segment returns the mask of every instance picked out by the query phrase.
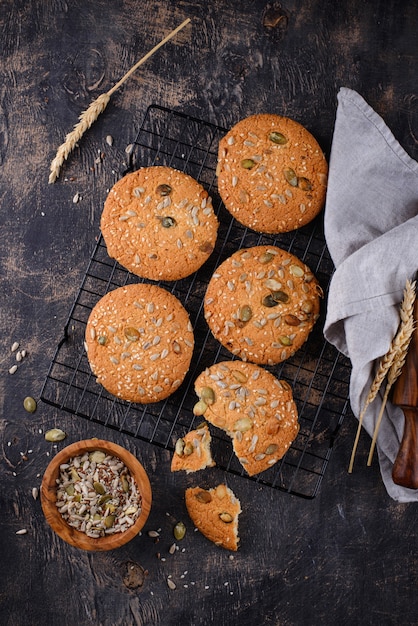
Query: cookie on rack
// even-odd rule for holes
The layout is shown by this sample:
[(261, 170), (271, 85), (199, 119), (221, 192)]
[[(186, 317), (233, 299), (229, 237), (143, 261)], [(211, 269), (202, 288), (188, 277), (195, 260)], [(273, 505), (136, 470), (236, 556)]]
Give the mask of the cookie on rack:
[(187, 311), (176, 297), (165, 289), (156, 285), (142, 283), (127, 285), (109, 292), (99, 300), (92, 310), (88, 319), (85, 336), (85, 343), (89, 364), (99, 383), (108, 391), (119, 398), (136, 403), (150, 403), (159, 401), (169, 396), (180, 386), (189, 368), (194, 346), (194, 335)]
[(272, 365), (284, 361), (295, 353), (307, 339), (319, 315), (322, 291), (317, 280), (308, 266), (291, 253), (274, 246), (256, 246), (239, 250), (226, 259), (216, 270), (209, 281), (204, 302), (205, 318), (215, 338), (234, 355), (251, 362)]
[(217, 173), (219, 192), (227, 210), (242, 224), (258, 232), (275, 234), (289, 231), (302, 227), (315, 218), (324, 206), (328, 171), (328, 165), (324, 155), (317, 141), (307, 129), (292, 119), (274, 114), (263, 113), (251, 116), (240, 121), (222, 138), (219, 144)]
[(239, 501), (231, 489), (224, 484), (219, 484), (214, 488), (206, 490), (200, 487), (193, 487), (186, 489), (185, 496), (186, 507), (190, 517), (197, 529), (208, 539), (219, 546), (232, 551), (237, 551), (239, 542), (238, 527), (238, 517), (241, 512), (241, 506)]
[(194, 411), (205, 418), (211, 424), (226, 431), (232, 439), (234, 451), (239, 461), (247, 473), (252, 476), (272, 467), (287, 451), (299, 432), (298, 412), (290, 385), (285, 380), (279, 380), (271, 373), (257, 365), (235, 360), (221, 362), (213, 365), (202, 372), (195, 381), (195, 390), (199, 400), (195, 406)]
[(147, 279), (170, 281), (185, 278), (199, 269), (210, 256), (215, 246), (218, 228), (218, 220), (214, 212), (211, 199), (206, 190), (191, 176), (167, 166), (152, 166), (142, 168), (126, 175), (113, 186), (106, 199), (101, 219), (101, 230), (109, 255), (134, 274)]
[(186, 471), (186, 473), (192, 473), (215, 465), (211, 452), (211, 436), (207, 423), (202, 423), (195, 429), (189, 432), (183, 437), (177, 439), (171, 463), (171, 471)]

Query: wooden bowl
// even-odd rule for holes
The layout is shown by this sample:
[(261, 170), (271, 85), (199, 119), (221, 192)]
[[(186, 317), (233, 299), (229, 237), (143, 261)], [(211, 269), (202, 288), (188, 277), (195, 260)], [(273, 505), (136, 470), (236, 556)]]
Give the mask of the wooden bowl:
[[(129, 451), (114, 443), (100, 439), (94, 438), (76, 442), (61, 450), (52, 460), (45, 471), (41, 486), (41, 503), (46, 520), (53, 530), (66, 542), (80, 549), (91, 551), (105, 551), (115, 549), (125, 544), (137, 535), (145, 524), (151, 509), (152, 495), (149, 479), (142, 465)], [(57, 480), (59, 476), (60, 466), (71, 458), (94, 450), (99, 450), (119, 458), (128, 469), (136, 483), (138, 490), (142, 497), (142, 507), (141, 512), (134, 524), (124, 531), (97, 538), (93, 538), (69, 525), (64, 519), (56, 505), (57, 495)]]

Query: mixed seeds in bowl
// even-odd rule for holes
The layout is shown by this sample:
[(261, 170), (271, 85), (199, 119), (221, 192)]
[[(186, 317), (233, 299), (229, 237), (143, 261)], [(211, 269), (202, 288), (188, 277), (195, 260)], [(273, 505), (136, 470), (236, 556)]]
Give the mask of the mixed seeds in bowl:
[(142, 498), (133, 479), (124, 463), (119, 458), (107, 454), (99, 449), (70, 458), (67, 462), (60, 465), (59, 475), (57, 479), (57, 494), (56, 505), (63, 519), (71, 526), (93, 538), (97, 538), (123, 532), (133, 525), (141, 513)]

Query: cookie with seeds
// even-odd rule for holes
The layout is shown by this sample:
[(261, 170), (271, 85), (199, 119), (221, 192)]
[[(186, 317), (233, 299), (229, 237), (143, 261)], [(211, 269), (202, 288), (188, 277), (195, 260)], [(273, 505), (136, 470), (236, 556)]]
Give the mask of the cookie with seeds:
[(189, 368), (194, 346), (194, 335), (187, 311), (176, 297), (165, 289), (156, 285), (142, 283), (127, 285), (109, 292), (99, 300), (92, 310), (88, 319), (85, 335), (85, 345), (90, 366), (99, 383), (108, 391), (119, 398), (136, 403), (148, 403), (157, 402), (171, 395), (181, 384)]
[(199, 399), (194, 408), (194, 412), (205, 417), (208, 422), (226, 431), (232, 439), (234, 451), (239, 461), (247, 473), (252, 476), (270, 468), (283, 457), (299, 432), (298, 412), (290, 385), (285, 380), (280, 380), (263, 368), (257, 365), (237, 360), (217, 363), (208, 368), (199, 375), (195, 382), (195, 390)]
[(242, 224), (258, 232), (275, 234), (289, 231), (302, 227), (314, 219), (324, 206), (328, 171), (328, 165), (324, 155), (317, 141), (306, 128), (292, 119), (274, 114), (265, 114), (252, 115), (240, 121), (222, 138), (219, 144), (217, 173), (219, 192), (227, 210)]
[(209, 282), (204, 301), (204, 310), (205, 318), (215, 338), (233, 354), (245, 361), (271, 365), (284, 361), (295, 353), (306, 340), (319, 315), (322, 291), (317, 280), (308, 266), (291, 253), (274, 246), (257, 246), (239, 250), (226, 259), (216, 270)]
[(218, 226), (218, 220), (214, 212), (211, 199), (206, 190), (192, 177), (175, 169), (165, 166), (142, 167), (134, 172), (127, 174), (112, 187), (105, 201), (101, 221), (101, 230), (109, 255), (134, 274), (147, 279), (172, 281), (186, 277), (198, 270), (209, 257), (213, 250), (216, 242)]
[(239, 501), (231, 489), (224, 484), (219, 484), (214, 488), (207, 490), (200, 487), (193, 487), (186, 489), (185, 496), (186, 507), (190, 517), (196, 527), (205, 537), (219, 546), (232, 551), (237, 551), (239, 542), (238, 529), (238, 517), (241, 512), (241, 506)]
[(183, 437), (179, 438), (176, 442), (171, 464), (171, 471), (186, 471), (186, 473), (190, 473), (210, 467), (214, 467), (215, 463), (211, 454), (211, 435), (207, 424), (203, 423), (195, 429), (189, 432)]

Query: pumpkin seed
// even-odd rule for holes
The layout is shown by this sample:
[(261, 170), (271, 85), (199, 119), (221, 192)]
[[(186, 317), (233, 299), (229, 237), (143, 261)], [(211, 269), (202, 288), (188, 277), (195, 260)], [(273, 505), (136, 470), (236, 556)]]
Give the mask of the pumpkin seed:
[(298, 187), (304, 191), (308, 191), (312, 190), (312, 185), (309, 179), (308, 179), (304, 177), (300, 177), (298, 180)]
[(171, 186), (167, 184), (159, 184), (156, 189), (156, 193), (162, 196), (162, 197), (167, 196), (171, 194), (172, 190)]
[(274, 444), (271, 444), (266, 448), (265, 453), (266, 455), (270, 455), (274, 453), (277, 450), (278, 446), (279, 445), (272, 443)]
[(108, 515), (104, 520), (104, 524), (107, 529), (111, 528), (114, 524), (116, 517), (115, 515)]
[(232, 370), (231, 374), (234, 379), (241, 383), (245, 383), (247, 381), (247, 377), (245, 373), (238, 370)]
[(269, 136), (270, 141), (274, 143), (279, 145), (283, 145), (287, 143), (288, 139), (281, 133), (277, 131), (272, 131)]
[(139, 332), (136, 328), (132, 327), (126, 327), (124, 330), (124, 334), (127, 340), (131, 342), (134, 342), (138, 340), (140, 336)]
[(97, 450), (95, 450), (89, 454), (89, 461), (92, 463), (102, 463), (106, 457), (106, 455), (103, 451)]
[(240, 308), (239, 312), (238, 317), (240, 321), (245, 323), (249, 321), (252, 317), (252, 310), (250, 306), (248, 305), (244, 305)]
[(279, 303), (287, 303), (289, 300), (289, 295), (285, 292), (281, 290), (276, 290), (271, 293), (271, 296), (275, 302)]
[(298, 265), (291, 265), (289, 268), (290, 273), (297, 277), (301, 277), (304, 275), (304, 271), (303, 268)]
[(241, 160), (241, 166), (245, 169), (251, 170), (255, 165), (256, 164), (254, 160), (249, 158), (248, 158)]
[(205, 504), (210, 502), (212, 501), (212, 497), (210, 493), (205, 490), (201, 490), (195, 494), (196, 499), (200, 502)]
[(282, 286), (282, 283), (272, 278), (268, 278), (264, 283), (265, 287), (269, 289), (274, 291), (276, 290), (280, 290)]
[(176, 220), (172, 217), (168, 216), (164, 216), (164, 217), (159, 218), (161, 222), (162, 227), (166, 228), (170, 228), (176, 226), (177, 224)]
[(77, 471), (73, 466), (70, 470), (71, 479), (75, 482), (79, 482), (81, 480), (80, 476)]
[(186, 456), (188, 456), (192, 454), (194, 450), (193, 444), (190, 442), (186, 442), (183, 450), (183, 454)]
[(312, 302), (308, 301), (307, 301), (302, 304), (301, 308), (304, 313), (309, 314), (312, 312), (313, 308), (313, 306)]
[(207, 409), (208, 408), (206, 403), (202, 400), (200, 400), (194, 405), (193, 410), (193, 414), (196, 416), (200, 416), (204, 414)]
[(263, 298), (262, 301), (263, 306), (270, 308), (273, 307), (277, 306), (278, 302), (272, 297), (272, 294), (269, 294)]
[(96, 481), (93, 484), (94, 489), (96, 492), (97, 493), (101, 495), (105, 494), (105, 487), (100, 482)]
[(225, 523), (231, 523), (233, 520), (233, 518), (231, 514), (227, 512), (223, 512), (219, 514), (219, 518)]
[(301, 324), (301, 320), (294, 315), (292, 314), (288, 314), (283, 317), (285, 323), (290, 326), (298, 326)]
[(175, 446), (175, 453), (180, 456), (182, 456), (184, 452), (184, 450), (185, 444), (184, 439), (180, 438), (178, 439), (177, 440)]
[(215, 403), (215, 395), (214, 390), (210, 387), (203, 387), (200, 392), (200, 399), (204, 401), (205, 404), (209, 406)]
[(233, 430), (241, 432), (241, 433), (246, 432), (251, 428), (253, 424), (251, 419), (247, 417), (242, 417), (235, 422), (233, 426)]
[(125, 493), (128, 493), (129, 489), (129, 483), (127, 479), (126, 475), (122, 475), (121, 478), (121, 482), (122, 488)]
[(65, 490), (67, 494), (67, 495), (72, 496), (75, 494), (75, 488), (73, 483), (70, 483), (70, 484), (66, 486)]
[(279, 339), (280, 343), (285, 346), (289, 346), (292, 345), (292, 340), (287, 336), (280, 336)]
[(61, 441), (66, 438), (66, 433), (60, 429), (56, 428), (54, 429), (48, 430), (45, 434), (45, 440), (52, 442), (56, 442)]
[(274, 256), (275, 255), (270, 252), (265, 252), (260, 256), (259, 261), (262, 264), (266, 264), (270, 262), (274, 257)]
[(179, 541), (183, 539), (186, 533), (186, 527), (184, 523), (180, 521), (179, 523), (178, 521), (174, 527), (173, 532), (175, 539)]
[(34, 413), (36, 411), (37, 405), (35, 399), (29, 396), (26, 396), (24, 400), (23, 405), (26, 411), (30, 413)]
[(98, 339), (98, 343), (101, 345), (105, 345), (107, 340), (105, 336), (99, 336)]
[(298, 178), (295, 172), (292, 168), (284, 168), (283, 173), (286, 180), (290, 185), (294, 187), (298, 186)]
[(98, 504), (101, 505), (105, 504), (112, 499), (112, 496), (109, 494), (105, 494), (101, 496), (98, 501)]

